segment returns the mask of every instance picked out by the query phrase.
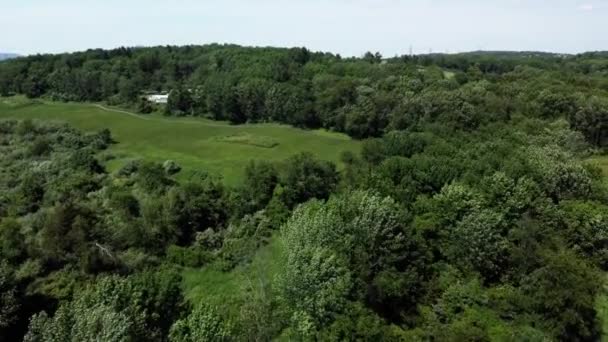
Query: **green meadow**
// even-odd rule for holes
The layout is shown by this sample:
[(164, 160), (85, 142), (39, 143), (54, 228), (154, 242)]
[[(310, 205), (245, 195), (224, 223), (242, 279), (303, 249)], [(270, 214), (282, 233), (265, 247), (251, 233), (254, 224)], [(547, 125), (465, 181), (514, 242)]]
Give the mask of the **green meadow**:
[(608, 176), (608, 156), (602, 156), (600, 157), (591, 158), (590, 161), (590, 162), (597, 166), (598, 166), (602, 169), (603, 173), (607, 178)]
[(249, 263), (238, 266), (229, 272), (224, 272), (219, 269), (217, 264), (213, 264), (200, 268), (185, 268), (182, 273), (184, 280), (184, 291), (187, 299), (193, 303), (204, 302), (218, 307), (223, 306), (229, 308), (230, 314), (237, 315), (238, 309), (250, 294), (249, 291), (258, 291), (268, 285), (273, 283), (282, 266), (284, 258), (283, 244), (276, 233), (266, 245), (262, 246), (255, 254)]
[(157, 161), (174, 160), (184, 168), (180, 177), (187, 177), (195, 171), (205, 171), (223, 178), (228, 185), (238, 183), (244, 168), (250, 160), (259, 160), (280, 161), (294, 154), (306, 151), (315, 154), (318, 158), (334, 162), (339, 165), (340, 154), (344, 151), (358, 151), (359, 143), (342, 134), (320, 130), (304, 130), (285, 125), (273, 124), (255, 124), (235, 125), (198, 118), (169, 118), (158, 114), (142, 115), (94, 104), (47, 102), (49, 101), (31, 101), (21, 97), (0, 98), (0, 118), (25, 119), (37, 119), (69, 123), (79, 129), (86, 131), (96, 131), (106, 128), (110, 129), (116, 142), (109, 151), (113, 158), (106, 163), (109, 170), (115, 170), (131, 159), (143, 159)]
[[(159, 114), (142, 115), (94, 104), (64, 103), (28, 100), (22, 97), (0, 98), (0, 119), (32, 119), (65, 122), (85, 131), (97, 131), (104, 128), (110, 129), (116, 142), (108, 152), (117, 158), (108, 161), (109, 170), (117, 169), (127, 161), (140, 158), (150, 160), (163, 161), (168, 159), (175, 160), (184, 168), (181, 177), (186, 177), (194, 171), (204, 170), (223, 177), (228, 184), (238, 183), (246, 165), (251, 159), (281, 160), (299, 152), (308, 151), (323, 159), (339, 163), (340, 154), (344, 151), (358, 151), (360, 143), (342, 134), (321, 130), (304, 130), (285, 125), (273, 124), (251, 124), (234, 126), (227, 123), (197, 118), (181, 118), (165, 117)], [(214, 264), (201, 268), (187, 268), (183, 270), (184, 288), (187, 298), (193, 302), (204, 300), (217, 306), (228, 305), (232, 315), (238, 315), (238, 308), (247, 295), (248, 285), (257, 290), (261, 283), (272, 282), (280, 265), (282, 249), (279, 239), (275, 236), (268, 244), (257, 252), (250, 264), (240, 266), (230, 272), (222, 272)]]

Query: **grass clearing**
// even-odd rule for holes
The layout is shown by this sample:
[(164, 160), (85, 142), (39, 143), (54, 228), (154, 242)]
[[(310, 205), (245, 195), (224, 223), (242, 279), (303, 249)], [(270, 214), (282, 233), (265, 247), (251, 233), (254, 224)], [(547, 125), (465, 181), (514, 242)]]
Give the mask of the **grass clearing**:
[(279, 142), (272, 138), (267, 136), (258, 135), (254, 135), (247, 133), (237, 133), (237, 134), (221, 137), (216, 137), (215, 140), (220, 142), (240, 144), (249, 145), (257, 147), (268, 148), (272, 148), (278, 146)]
[(444, 78), (449, 80), (454, 78), (456, 74), (454, 72), (450, 71), (443, 71)]
[(305, 130), (279, 124), (256, 124), (236, 125), (199, 118), (181, 118), (165, 117), (157, 114), (149, 115), (140, 115), (118, 109), (83, 103), (62, 103), (37, 100), (33, 101), (18, 96), (9, 98), (0, 98), (0, 119), (36, 119), (69, 123), (79, 129), (86, 131), (97, 131), (104, 128), (110, 129), (117, 143), (108, 151), (116, 157), (105, 164), (110, 171), (116, 170), (130, 160), (137, 159), (144, 159), (162, 162), (170, 159), (180, 164), (183, 169), (178, 178), (186, 179), (196, 171), (205, 171), (223, 178), (227, 184), (237, 184), (242, 176), (244, 168), (250, 160), (260, 160), (279, 161), (297, 153), (306, 151), (315, 154), (318, 158), (334, 162), (340, 167), (339, 159), (342, 151), (358, 152), (360, 143), (349, 138), (342, 134), (318, 130)]
[(593, 164), (598, 166), (602, 169), (604, 176), (608, 177), (608, 156), (600, 156), (589, 159), (589, 161)]
[(280, 238), (276, 235), (271, 238), (268, 244), (260, 248), (256, 253), (251, 263), (239, 266), (230, 272), (224, 272), (217, 269), (214, 264), (201, 268), (188, 268), (183, 270), (182, 274), (184, 281), (183, 285), (187, 300), (193, 303), (203, 302), (220, 307), (227, 307), (230, 314), (238, 314), (239, 303), (245, 300), (245, 290), (244, 285), (251, 284), (255, 287), (261, 282), (273, 282), (280, 269), (283, 258), (283, 247)]

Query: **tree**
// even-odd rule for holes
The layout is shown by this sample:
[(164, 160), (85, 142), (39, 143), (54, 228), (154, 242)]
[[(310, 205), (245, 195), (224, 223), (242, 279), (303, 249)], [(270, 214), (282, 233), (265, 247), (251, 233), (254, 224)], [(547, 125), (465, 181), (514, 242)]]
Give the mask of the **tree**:
[(190, 90), (181, 87), (177, 87), (170, 92), (166, 108), (166, 113), (180, 116), (188, 114), (192, 112), (193, 101), (192, 96)]
[(222, 227), (226, 222), (229, 215), (229, 210), (224, 195), (224, 189), (222, 185), (211, 180), (206, 180), (202, 184), (194, 183), (186, 183), (177, 187), (170, 189), (166, 198), (166, 214), (169, 222), (179, 234), (179, 241), (181, 245), (186, 245), (193, 241), (195, 233), (204, 231), (209, 228), (214, 229)]
[(299, 88), (289, 84), (281, 83), (276, 83), (268, 88), (265, 98), (264, 106), (265, 112), (264, 119), (280, 122), (288, 122), (295, 125), (307, 125), (306, 119), (308, 115), (306, 112), (310, 110), (305, 102), (304, 94), (302, 92)]
[[(409, 220), (390, 198), (382, 198), (366, 192), (355, 192), (332, 198), (325, 204), (315, 200), (297, 208), (291, 218), (282, 228), (282, 240), (285, 246), (286, 263), (278, 284), (281, 295), (291, 309), (296, 329), (309, 335), (332, 321), (336, 314), (343, 313), (349, 298), (362, 300), (393, 319), (400, 316), (399, 309), (395, 310), (391, 303), (405, 303), (420, 295), (419, 290), (426, 277), (426, 249), (413, 235), (406, 225)], [(386, 279), (402, 279), (397, 282), (385, 282)], [(408, 307), (399, 305), (401, 309)]]
[(472, 213), (463, 218), (458, 224), (452, 232), (449, 245), (451, 250), (449, 253), (456, 263), (465, 269), (470, 268), (475, 271), (480, 273), (486, 280), (493, 282), (498, 281), (507, 267), (510, 245), (506, 235), (508, 231), (505, 225), (504, 218), (499, 214), (490, 210), (484, 210)]
[(580, 196), (584, 197), (590, 193), (592, 181), (591, 176), (587, 169), (582, 165), (574, 160), (572, 155), (554, 146), (550, 146), (542, 147), (532, 146), (525, 151), (525, 157), (531, 169), (529, 173), (545, 193), (549, 197), (556, 203), (562, 200)]
[(101, 304), (93, 303), (87, 303), (83, 301), (78, 301), (73, 304), (61, 306), (52, 318), (49, 318), (47, 314), (43, 312), (33, 316), (30, 322), (29, 329), (24, 338), (24, 342), (42, 342), (65, 341), (75, 342), (80, 341), (97, 341), (101, 340), (111, 342), (118, 342), (129, 340), (129, 331), (131, 324), (127, 316), (123, 314), (115, 312), (111, 307)]
[(143, 114), (148, 114), (153, 112), (154, 111), (154, 107), (152, 105), (149, 100), (144, 97), (140, 97), (137, 103), (137, 112)]
[(268, 204), (272, 198), (276, 187), (279, 183), (279, 174), (274, 164), (262, 161), (257, 162), (251, 161), (245, 169), (245, 176), (242, 188), (241, 190), (242, 196), (246, 203), (247, 211), (252, 212), (263, 209)]
[(172, 176), (180, 172), (181, 170), (181, 166), (174, 161), (172, 160), (168, 160), (163, 163), (163, 167), (167, 175)]
[(608, 146), (608, 101), (596, 97), (592, 97), (577, 111), (573, 113), (568, 117), (572, 128), (582, 132), (588, 142), (598, 147)]
[(382, 60), (382, 56), (379, 52), (373, 53), (370, 51), (369, 51), (365, 53), (362, 59), (371, 63), (380, 63)]
[(8, 218), (0, 221), (0, 255), (4, 261), (16, 264), (23, 260), (27, 255), (24, 237), (21, 231), (21, 226), (15, 219)]
[(540, 116), (549, 119), (554, 119), (563, 116), (567, 117), (576, 113), (578, 105), (577, 100), (574, 96), (560, 93), (553, 92), (548, 90), (544, 90), (538, 95), (537, 101), (540, 107)]
[(118, 85), (119, 95), (122, 101), (126, 103), (133, 103), (138, 98), (139, 90), (134, 80), (125, 78), (124, 77), (119, 80)]
[[(247, 80), (238, 84), (235, 90), (239, 109), (238, 113), (242, 113), (244, 121), (249, 121), (256, 122), (265, 117), (265, 98), (268, 87), (268, 82), (258, 79), (253, 79), (251, 80)], [(242, 123), (241, 119), (231, 120), (236, 123)]]
[(20, 305), (17, 295), (17, 289), (13, 273), (7, 264), (4, 261), (0, 263), (0, 337), (4, 336), (4, 330), (8, 328), (13, 324), (17, 322)]
[(282, 198), (288, 207), (293, 207), (297, 204), (312, 198), (322, 199), (326, 199), (337, 185), (339, 178), (335, 165), (332, 163), (315, 159), (313, 155), (309, 153), (300, 153), (288, 159), (285, 166), (285, 171), (281, 178), (281, 182), (284, 187)]
[(179, 320), (172, 326), (169, 338), (170, 342), (218, 342), (231, 340), (231, 324), (218, 315), (217, 310), (207, 305), (198, 305), (186, 318)]
[(146, 272), (126, 278), (122, 278), (114, 276), (101, 278), (92, 286), (77, 294), (76, 298), (61, 305), (51, 318), (43, 311), (32, 318), (25, 341), (37, 342), (66, 341), (138, 341), (142, 340), (159, 341), (165, 340), (173, 323), (181, 313), (182, 300), (180, 286), (181, 279), (177, 273), (169, 270), (162, 270), (158, 272)]
[(577, 340), (594, 339), (598, 333), (594, 318), (596, 314), (594, 303), (596, 296), (602, 287), (599, 271), (569, 251), (564, 250), (556, 253), (547, 252), (544, 258), (543, 266), (537, 269), (525, 277), (522, 287), (525, 293), (529, 298), (529, 304), (536, 313), (543, 315), (547, 320), (543, 323), (550, 332), (558, 338), (566, 340)]
[(29, 76), (23, 84), (23, 93), (29, 98), (37, 98), (44, 94), (46, 90), (46, 86), (44, 81), (38, 76)]
[(344, 107), (345, 127), (344, 125), (345, 132), (355, 138), (375, 137), (380, 136), (384, 128), (387, 124), (386, 119), (383, 114), (375, 105), (371, 99), (367, 98), (360, 98), (355, 105), (348, 106)]
[(560, 204), (564, 211), (565, 229), (562, 233), (568, 244), (574, 251), (594, 261), (600, 267), (604, 270), (608, 269), (608, 206), (595, 202), (567, 201)]
[(162, 165), (158, 163), (148, 162), (144, 162), (139, 165), (137, 172), (136, 181), (139, 186), (147, 192), (152, 193), (163, 193), (172, 182), (170, 179), (168, 179), (164, 169)]

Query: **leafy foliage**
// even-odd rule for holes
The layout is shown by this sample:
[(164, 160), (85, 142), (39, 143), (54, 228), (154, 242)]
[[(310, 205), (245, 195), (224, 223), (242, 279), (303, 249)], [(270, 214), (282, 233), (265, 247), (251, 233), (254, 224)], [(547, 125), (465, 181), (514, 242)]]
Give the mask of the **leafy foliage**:
[[(142, 113), (156, 109), (140, 97), (153, 92), (169, 92), (166, 115), (196, 115), (237, 124), (270, 121), (345, 132), (363, 141), (360, 153), (344, 152), (340, 168), (309, 153), (296, 154), (280, 162), (252, 161), (243, 170), (243, 181), (231, 187), (203, 171), (180, 173), (181, 167), (174, 161), (133, 160), (112, 174), (107, 171), (105, 161), (112, 159), (114, 139), (108, 129), (84, 134), (62, 124), (43, 124), (29, 120), (0, 122), (0, 339), (34, 341), (259, 341), (276, 340), (591, 341), (600, 338), (596, 300), (605, 297), (601, 274), (608, 268), (608, 186), (599, 169), (582, 161), (593, 154), (597, 160), (607, 145), (606, 55), (486, 54), (407, 56), (388, 59), (370, 52), (362, 58), (347, 58), (300, 49), (252, 48), (212, 45), (200, 46), (94, 50), (73, 54), (32, 56), (0, 63), (0, 93), (67, 101), (105, 101), (111, 105), (138, 106)], [(280, 149), (270, 138), (221, 134), (213, 142), (215, 147), (236, 143), (245, 151), (256, 145)], [(184, 284), (180, 272), (208, 277)], [(203, 296), (194, 296), (185, 289), (193, 284)], [(13, 106), (25, 106), (17, 96)]]

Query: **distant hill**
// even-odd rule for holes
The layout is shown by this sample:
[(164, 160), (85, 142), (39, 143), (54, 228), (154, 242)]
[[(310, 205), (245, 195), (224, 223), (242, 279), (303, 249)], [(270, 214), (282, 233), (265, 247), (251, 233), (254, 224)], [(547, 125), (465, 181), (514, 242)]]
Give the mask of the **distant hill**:
[(485, 51), (479, 50), (477, 51), (473, 51), (462, 53), (460, 54), (465, 55), (478, 55), (501, 56), (508, 56), (512, 57), (514, 56), (537, 57), (543, 57), (560, 56), (571, 55), (566, 53), (559, 53), (536, 51)]
[(4, 60), (18, 57), (20, 56), (18, 54), (10, 53), (4, 53), (0, 52), (0, 60)]
[(477, 51), (473, 51), (450, 54), (439, 53), (425, 54), (420, 55), (423, 56), (430, 56), (434, 57), (447, 56), (454, 56), (477, 57), (511, 58), (556, 58), (571, 57), (575, 55), (564, 53), (558, 53), (535, 51), (487, 51), (479, 50)]

